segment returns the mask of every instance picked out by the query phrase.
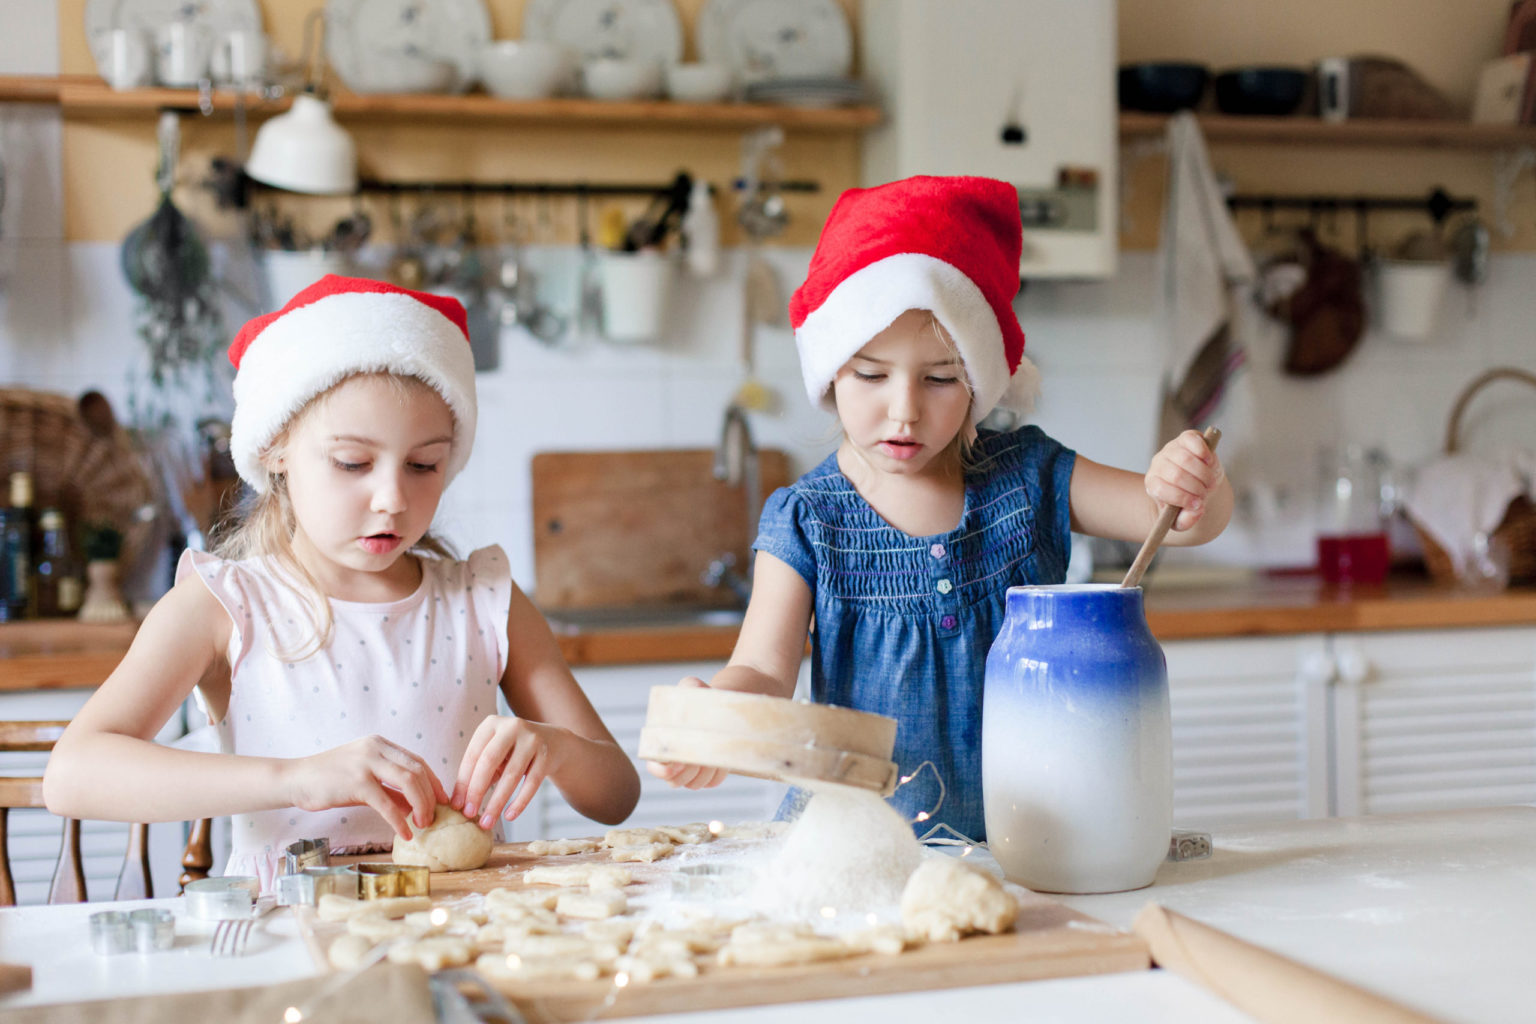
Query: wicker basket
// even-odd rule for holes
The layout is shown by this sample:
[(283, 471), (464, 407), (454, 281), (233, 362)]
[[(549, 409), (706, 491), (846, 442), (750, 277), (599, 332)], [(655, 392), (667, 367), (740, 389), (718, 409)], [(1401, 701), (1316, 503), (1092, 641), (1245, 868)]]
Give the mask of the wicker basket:
[[(1510, 504), (1503, 519), (1490, 538), (1508, 548), (1510, 581), (1516, 583), (1536, 583), (1536, 506), (1526, 496), (1518, 496)], [(1487, 371), (1469, 383), (1456, 400), (1450, 413), (1444, 448), (1445, 454), (1453, 454), (1460, 449), (1461, 419), (1474, 396), (1489, 383), (1505, 379), (1522, 381), (1536, 388), (1536, 374), (1515, 368), (1501, 367)], [(1417, 523), (1413, 523), (1431, 577), (1441, 583), (1456, 584), (1458, 579), (1453, 562), (1445, 550)]]
[(34, 485), (34, 508), (60, 507), (77, 536), (81, 526), (88, 523), (109, 523), (124, 534), (120, 562), (126, 569), (135, 563), (152, 531), (152, 521), (144, 510), (153, 508), (154, 492), (151, 478), (125, 431), (112, 424), (99, 424), (94, 432), (82, 416), (78, 400), (65, 395), (15, 388), (0, 388), (0, 482), (19, 470), (31, 473)]

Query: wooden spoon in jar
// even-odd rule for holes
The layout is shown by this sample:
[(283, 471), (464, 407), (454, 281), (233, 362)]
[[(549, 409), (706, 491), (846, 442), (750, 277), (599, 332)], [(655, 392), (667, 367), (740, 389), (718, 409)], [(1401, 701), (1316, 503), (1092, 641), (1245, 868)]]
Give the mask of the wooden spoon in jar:
[[(1162, 511), (1134, 560), (1120, 586), (1127, 588), (1138, 586), (1158, 548), (1177, 517), (1182, 510), (1180, 506), (1168, 505)], [(1202, 436), (1209, 450), (1214, 451), (1221, 437), (1221, 431), (1212, 425), (1204, 431)]]

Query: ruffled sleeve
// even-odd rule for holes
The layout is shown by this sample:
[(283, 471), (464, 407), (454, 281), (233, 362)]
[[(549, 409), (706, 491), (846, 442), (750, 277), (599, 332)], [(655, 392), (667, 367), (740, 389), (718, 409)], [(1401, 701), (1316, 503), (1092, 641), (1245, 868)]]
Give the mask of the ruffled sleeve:
[(470, 592), (471, 603), (477, 620), (481, 621), (490, 635), (494, 635), (497, 655), (496, 676), (499, 680), (506, 667), (509, 655), (509, 639), (507, 632), (512, 584), (509, 561), (500, 545), (491, 545), (476, 550), (470, 554), (465, 563), (465, 582)]
[(759, 532), (752, 549), (770, 554), (784, 562), (796, 571), (814, 591), (817, 577), (817, 568), (814, 547), (808, 531), (809, 510), (804, 499), (791, 488), (778, 488), (767, 499), (759, 520)]
[(252, 610), (259, 607), (259, 595), (252, 591), (250, 582), (238, 563), (221, 559), (205, 552), (188, 549), (182, 553), (176, 569), (175, 581), (178, 585), (187, 575), (196, 575), (224, 609), (233, 626), (225, 654), (232, 674), (237, 671), (243, 658), (251, 648), (256, 631)]

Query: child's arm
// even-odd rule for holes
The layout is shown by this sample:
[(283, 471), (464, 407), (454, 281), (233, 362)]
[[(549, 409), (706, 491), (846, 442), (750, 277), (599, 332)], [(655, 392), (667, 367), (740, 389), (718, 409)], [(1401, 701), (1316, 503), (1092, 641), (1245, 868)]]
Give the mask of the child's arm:
[(510, 649), (501, 687), (516, 718), (489, 715), (475, 731), (463, 757), (450, 803), (489, 830), (499, 810), (509, 822), (523, 812), (545, 777), (553, 781), (570, 805), (582, 815), (605, 824), (617, 824), (630, 814), (639, 798), (639, 778), (627, 754), (620, 748), (571, 673), (544, 617), (513, 583), (507, 629)]
[(188, 575), (155, 605), (140, 627), (125, 658), (70, 723), (50, 755), (44, 778), (44, 797), (50, 812), (68, 817), (139, 821), (178, 821), (294, 806), (309, 810), (364, 803), (376, 809), (400, 835), (409, 836), (408, 812), (423, 826), (432, 822), (435, 802), (447, 799), (431, 770), (413, 754), (378, 737), (368, 737), (317, 755), (298, 759), (264, 758), (176, 750), (153, 742), (156, 733), (209, 670), (221, 664), (231, 628), (227, 614), (199, 579)]
[[(706, 684), (693, 676), (683, 679), (680, 685), (725, 689), (792, 698), (804, 652), (812, 610), (812, 593), (802, 577), (783, 560), (761, 551), (755, 558), (751, 598), (730, 662)], [(697, 765), (651, 762), (647, 766), (652, 775), (670, 782), (673, 786), (697, 789), (720, 785), (727, 773), (720, 769)]]
[(1071, 529), (1088, 535), (1132, 542), (1145, 541), (1164, 505), (1177, 505), (1182, 509), (1164, 543), (1168, 546), (1191, 546), (1205, 543), (1219, 535), (1228, 523), (1233, 507), (1233, 491), (1216, 453), (1208, 449), (1198, 431), (1186, 430), (1163, 447), (1154, 457), (1145, 476), (1101, 465), (1078, 455), (1070, 484)]

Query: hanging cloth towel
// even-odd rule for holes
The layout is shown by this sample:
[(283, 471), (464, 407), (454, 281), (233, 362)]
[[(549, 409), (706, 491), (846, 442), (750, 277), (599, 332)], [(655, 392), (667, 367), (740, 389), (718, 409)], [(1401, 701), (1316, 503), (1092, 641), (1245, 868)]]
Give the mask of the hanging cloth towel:
[(1180, 430), (1205, 424), (1222, 400), (1230, 380), (1245, 361), (1245, 352), (1236, 335), (1234, 311), (1255, 275), (1254, 263), (1236, 228), (1216, 180), (1196, 118), (1187, 111), (1171, 116), (1167, 130), (1168, 170), (1160, 248), (1162, 320), (1166, 337), (1164, 368), (1164, 397), (1161, 438), (1165, 440)]

